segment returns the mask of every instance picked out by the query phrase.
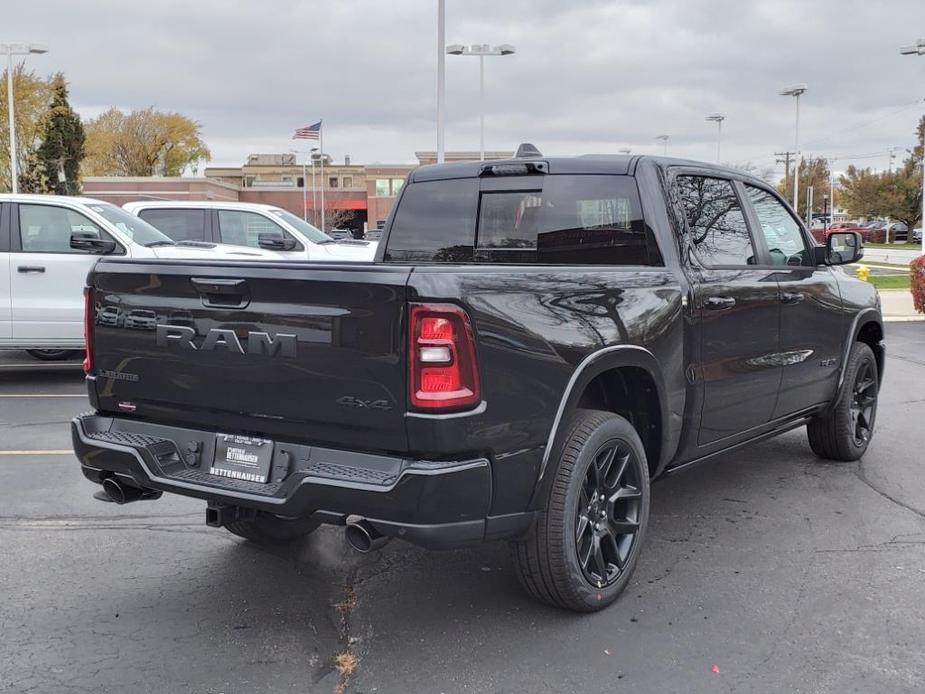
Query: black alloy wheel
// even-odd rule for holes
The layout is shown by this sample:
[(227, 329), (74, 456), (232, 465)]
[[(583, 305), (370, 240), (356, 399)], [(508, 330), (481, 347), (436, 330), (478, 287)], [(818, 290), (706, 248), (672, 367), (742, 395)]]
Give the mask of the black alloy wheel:
[(866, 445), (872, 434), (877, 405), (876, 378), (874, 374), (875, 366), (870, 360), (865, 360), (858, 370), (852, 390), (852, 398), (849, 410), (853, 427), (854, 439), (855, 444), (859, 446)]
[(639, 463), (632, 449), (623, 441), (611, 440), (599, 449), (585, 475), (581, 491), (576, 520), (576, 547), (579, 563), (585, 578), (594, 586), (599, 588), (612, 585), (622, 574), (638, 533), (641, 501)]

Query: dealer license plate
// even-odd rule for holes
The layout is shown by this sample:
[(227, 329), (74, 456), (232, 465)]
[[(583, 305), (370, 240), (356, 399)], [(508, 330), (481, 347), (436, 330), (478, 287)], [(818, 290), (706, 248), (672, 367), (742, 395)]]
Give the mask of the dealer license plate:
[(214, 459), (210, 469), (211, 474), (228, 478), (261, 483), (267, 483), (269, 476), (273, 451), (273, 441), (245, 436), (222, 434), (217, 434)]

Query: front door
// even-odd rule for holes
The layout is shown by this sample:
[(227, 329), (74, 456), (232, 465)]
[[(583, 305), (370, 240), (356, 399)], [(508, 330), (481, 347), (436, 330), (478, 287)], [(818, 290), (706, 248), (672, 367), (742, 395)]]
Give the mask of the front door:
[(844, 346), (846, 320), (836, 279), (830, 267), (814, 265), (806, 236), (786, 205), (772, 191), (756, 186), (744, 185), (755, 223), (771, 263), (779, 268), (776, 277), (781, 293), (780, 344), (782, 371), (781, 387), (773, 417), (781, 417), (831, 400), (835, 392)]
[(10, 271), (12, 338), (15, 343), (51, 344), (60, 343), (81, 343), (83, 339), (83, 291), (88, 273), (99, 256), (70, 248), (71, 233), (79, 231), (95, 232), (106, 238), (105, 232), (83, 214), (64, 206), (41, 203), (21, 203), (12, 207), (11, 222), (12, 252), (10, 256)]
[(0, 345), (11, 338), (11, 310), (10, 275), (9, 203), (0, 203)]
[(759, 246), (752, 240), (741, 200), (742, 188), (736, 181), (710, 175), (685, 175), (676, 177), (676, 187), (686, 220), (690, 249), (688, 268), (693, 283), (694, 311), (700, 331), (701, 354), (697, 377), (702, 387), (701, 423), (697, 442), (702, 447), (763, 425), (773, 416), (782, 367), (774, 357), (778, 349), (779, 295), (773, 269), (767, 267)]

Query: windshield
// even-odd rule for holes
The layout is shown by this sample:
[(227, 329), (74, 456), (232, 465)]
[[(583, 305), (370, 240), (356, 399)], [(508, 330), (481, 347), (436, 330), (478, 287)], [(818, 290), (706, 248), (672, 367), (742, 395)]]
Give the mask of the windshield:
[(333, 243), (334, 239), (312, 225), (295, 215), (287, 211), (280, 209), (271, 209), (270, 213), (283, 220), (302, 234), (308, 239), (315, 243)]
[(106, 203), (92, 203), (87, 206), (112, 224), (135, 242), (142, 245), (176, 245), (170, 238), (143, 220), (116, 206)]

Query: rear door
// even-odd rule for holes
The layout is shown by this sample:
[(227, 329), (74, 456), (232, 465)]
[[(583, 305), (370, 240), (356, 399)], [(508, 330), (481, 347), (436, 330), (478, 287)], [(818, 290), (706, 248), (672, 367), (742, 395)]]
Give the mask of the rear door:
[[(94, 232), (105, 238), (113, 238), (81, 212), (62, 205), (29, 202), (11, 205), (10, 222), (12, 251), (10, 255), (11, 332), (14, 342), (51, 341), (83, 342), (83, 290), (88, 272), (100, 256), (70, 248), (71, 233), (79, 231)], [(118, 254), (126, 252), (117, 242)]]
[(11, 305), (10, 282), (10, 236), (9, 213), (10, 203), (0, 203), (0, 341), (10, 340), (11, 334)]
[(841, 297), (833, 270), (826, 266), (814, 266), (808, 241), (798, 222), (778, 196), (769, 189), (746, 184), (745, 188), (759, 239), (767, 249), (770, 263), (777, 268), (775, 276), (781, 292), (780, 359), (782, 367), (781, 386), (774, 417), (781, 417), (831, 400), (836, 389), (846, 326)]
[(138, 216), (156, 228), (176, 242), (186, 241), (211, 242), (210, 214), (208, 210), (192, 208), (163, 208), (159, 207), (140, 210)]
[(695, 314), (699, 316), (700, 341), (702, 354), (698, 377), (702, 385), (701, 424), (698, 437), (698, 445), (705, 446), (765, 424), (773, 415), (782, 370), (777, 360), (780, 307), (777, 283), (772, 269), (767, 268), (760, 248), (752, 239), (742, 201), (742, 187), (737, 181), (710, 173), (685, 172), (675, 177), (675, 186), (687, 225), (688, 268), (694, 287)]
[(272, 438), (323, 442), (365, 450), (406, 451), (404, 416), (406, 408), (406, 341), (404, 318), (409, 268), (363, 266), (343, 267), (291, 264), (192, 265), (188, 262), (121, 263), (103, 260), (93, 273), (96, 306), (118, 307), (125, 320), (106, 320), (98, 311), (93, 338), (99, 408), (217, 432), (258, 434)]

